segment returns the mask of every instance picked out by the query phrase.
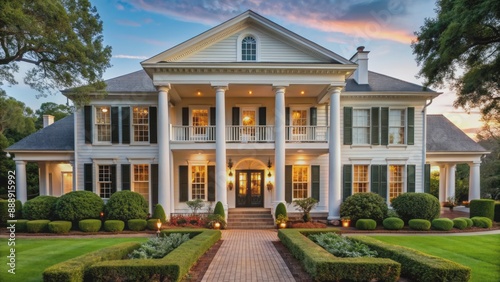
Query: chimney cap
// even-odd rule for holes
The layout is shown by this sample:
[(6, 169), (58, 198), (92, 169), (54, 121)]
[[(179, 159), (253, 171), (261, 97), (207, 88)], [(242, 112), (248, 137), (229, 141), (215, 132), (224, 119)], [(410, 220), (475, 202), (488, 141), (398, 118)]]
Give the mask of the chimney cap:
[(357, 48), (358, 53), (359, 52), (363, 52), (365, 48), (365, 46), (360, 46), (358, 47)]

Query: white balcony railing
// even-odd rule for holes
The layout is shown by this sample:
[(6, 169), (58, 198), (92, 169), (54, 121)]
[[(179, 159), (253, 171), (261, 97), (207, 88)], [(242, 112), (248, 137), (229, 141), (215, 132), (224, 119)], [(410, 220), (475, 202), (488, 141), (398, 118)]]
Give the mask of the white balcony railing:
[(246, 143), (259, 142), (272, 142), (275, 140), (274, 135), (274, 125), (261, 125), (257, 126), (226, 126), (226, 142), (238, 142)]
[(285, 138), (286, 142), (328, 142), (328, 130), (329, 130), (328, 126), (286, 126), (286, 134)]
[(215, 142), (216, 126), (172, 126), (171, 135), (171, 141), (188, 142)]

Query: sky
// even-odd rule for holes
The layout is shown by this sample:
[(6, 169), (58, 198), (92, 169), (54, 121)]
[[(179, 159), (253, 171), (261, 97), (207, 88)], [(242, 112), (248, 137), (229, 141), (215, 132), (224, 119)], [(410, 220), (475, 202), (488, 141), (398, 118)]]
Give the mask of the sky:
[[(384, 74), (413, 83), (422, 84), (424, 79), (416, 78), (419, 68), (412, 53), (411, 43), (415, 38), (414, 34), (424, 23), (425, 18), (435, 17), (435, 1), (428, 0), (216, 0), (91, 0), (92, 5), (96, 6), (104, 27), (104, 43), (112, 47), (112, 67), (106, 70), (103, 79), (109, 79), (141, 69), (140, 62), (189, 39), (249, 9), (306, 38), (348, 59), (355, 53), (356, 47), (365, 45), (365, 51), (369, 51), (369, 70)], [(428, 114), (443, 114), (467, 133), (473, 133), (475, 128), (480, 127), (478, 111), (467, 114), (462, 108), (455, 109), (452, 105), (455, 98), (454, 92), (447, 88), (433, 89), (442, 93), (428, 108)], [(7, 94), (23, 102), (36, 111), (43, 102), (67, 103), (67, 99), (61, 94), (35, 98), (38, 94), (22, 83), (22, 77), (20, 73), (17, 77), (20, 84), (9, 87), (3, 87)], [(21, 73), (27, 70), (29, 66), (21, 64)]]

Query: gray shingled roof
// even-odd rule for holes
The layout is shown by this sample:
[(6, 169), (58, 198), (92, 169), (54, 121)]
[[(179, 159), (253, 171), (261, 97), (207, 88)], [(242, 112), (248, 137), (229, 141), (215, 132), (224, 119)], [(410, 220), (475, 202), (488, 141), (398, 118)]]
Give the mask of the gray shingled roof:
[(55, 122), (51, 125), (40, 130), (28, 136), (16, 143), (6, 149), (6, 151), (74, 151), (74, 115), (70, 115), (60, 120)]
[(107, 83), (106, 91), (111, 92), (157, 92), (157, 91), (153, 84), (152, 80), (142, 68), (141, 70), (124, 75), (104, 81)]
[(473, 140), (444, 116), (442, 115), (427, 115), (427, 128), (426, 147), (428, 152), (487, 152), (487, 150)]
[(356, 82), (353, 77), (346, 80), (345, 92), (422, 92), (422, 91), (426, 92), (435, 93), (435, 91), (423, 87), (423, 86), (411, 83), (395, 78), (385, 75), (370, 71), (368, 73), (368, 84), (361, 85)]

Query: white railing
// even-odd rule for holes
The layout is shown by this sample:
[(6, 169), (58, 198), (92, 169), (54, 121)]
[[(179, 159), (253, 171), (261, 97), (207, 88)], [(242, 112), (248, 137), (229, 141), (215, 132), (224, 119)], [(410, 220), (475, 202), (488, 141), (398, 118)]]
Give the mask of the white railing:
[(329, 130), (328, 126), (286, 126), (285, 132), (286, 134), (285, 138), (286, 142), (328, 142), (328, 131)]
[(260, 125), (258, 126), (226, 126), (226, 141), (229, 142), (245, 143), (260, 142), (272, 142), (275, 140), (274, 135), (274, 125)]
[(171, 132), (171, 141), (190, 142), (215, 142), (216, 126), (179, 126), (173, 125)]

